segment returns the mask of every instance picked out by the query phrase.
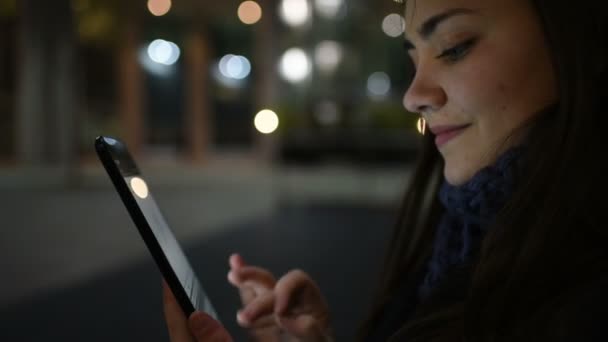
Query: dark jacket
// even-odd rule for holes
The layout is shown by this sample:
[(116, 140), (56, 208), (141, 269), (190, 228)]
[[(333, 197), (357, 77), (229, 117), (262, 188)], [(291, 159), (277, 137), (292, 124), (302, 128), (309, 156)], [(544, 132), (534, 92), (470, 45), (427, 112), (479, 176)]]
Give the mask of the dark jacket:
[[(550, 341), (554, 342), (569, 341), (587, 341), (591, 342), (608, 341), (608, 334), (606, 330), (608, 323), (608, 270), (598, 270), (598, 275), (586, 284), (582, 284), (567, 301), (558, 307), (551, 317), (547, 317), (546, 326), (540, 326), (534, 330), (534, 335), (514, 337), (507, 340), (518, 341)], [(383, 315), (371, 332), (366, 341), (408, 341), (407, 337), (400, 330), (413, 316), (427, 312), (431, 312), (450, 303), (461, 300), (469, 285), (471, 268), (468, 264), (455, 269), (427, 300), (422, 303), (417, 303), (415, 283), (420, 280), (419, 275), (404, 283), (399, 292), (386, 307)]]

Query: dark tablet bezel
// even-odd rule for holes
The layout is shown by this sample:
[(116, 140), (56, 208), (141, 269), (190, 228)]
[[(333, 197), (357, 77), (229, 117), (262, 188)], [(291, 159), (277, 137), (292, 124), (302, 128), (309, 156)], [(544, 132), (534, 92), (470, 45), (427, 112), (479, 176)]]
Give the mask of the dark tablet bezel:
[[(143, 179), (142, 175), (126, 147), (120, 140), (110, 137), (100, 136), (95, 139), (95, 149), (102, 164), (129, 213), (133, 221), (164, 278), (187, 317), (189, 317), (196, 309), (194, 304), (181, 283), (176, 273), (172, 267), (159, 242), (155, 236), (149, 223), (125, 181), (125, 177), (136, 176)], [(206, 296), (202, 288), (200, 287), (195, 290), (199, 296)], [(217, 319), (215, 312), (206, 312)], [(108, 142), (108, 138), (115, 142), (111, 146)], [(194, 271), (190, 268), (189, 272), (194, 276)], [(170, 234), (174, 234), (169, 230)]]

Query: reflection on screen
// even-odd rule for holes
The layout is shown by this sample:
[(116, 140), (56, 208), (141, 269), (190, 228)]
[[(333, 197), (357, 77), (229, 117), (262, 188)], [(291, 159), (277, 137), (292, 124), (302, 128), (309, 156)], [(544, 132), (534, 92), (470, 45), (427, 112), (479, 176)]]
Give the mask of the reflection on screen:
[(133, 193), (138, 197), (142, 199), (143, 199), (147, 198), (148, 194), (148, 188), (146, 183), (142, 178), (138, 177), (132, 177), (129, 182), (130, 188)]

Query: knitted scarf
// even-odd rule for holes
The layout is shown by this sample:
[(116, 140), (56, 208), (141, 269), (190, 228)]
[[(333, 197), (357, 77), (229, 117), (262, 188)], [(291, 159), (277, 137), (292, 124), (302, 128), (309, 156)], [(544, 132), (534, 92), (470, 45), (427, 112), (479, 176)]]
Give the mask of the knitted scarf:
[(480, 250), (481, 242), (499, 211), (504, 205), (514, 188), (516, 177), (516, 162), (522, 154), (522, 148), (518, 147), (509, 150), (499, 157), (495, 164), (482, 169), (474, 175), (472, 179), (460, 186), (453, 186), (446, 182), (442, 184), (439, 194), (440, 200), (444, 207), (445, 211), (437, 228), (432, 255), (427, 266), (427, 272), (418, 289), (418, 297), (421, 301), (428, 297), (435, 288), (444, 278), (447, 272), (455, 266), (461, 265), (470, 260)]

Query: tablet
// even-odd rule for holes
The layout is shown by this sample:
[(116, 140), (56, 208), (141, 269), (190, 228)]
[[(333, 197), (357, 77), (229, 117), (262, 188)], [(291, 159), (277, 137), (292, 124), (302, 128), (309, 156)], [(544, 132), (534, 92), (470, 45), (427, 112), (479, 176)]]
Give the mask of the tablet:
[(151, 193), (147, 183), (128, 151), (124, 143), (112, 137), (100, 136), (95, 139), (95, 148), (99, 158), (153, 258), (174, 295), (188, 318), (193, 311), (203, 311), (218, 320), (218, 317), (181, 247), (160, 211)]

